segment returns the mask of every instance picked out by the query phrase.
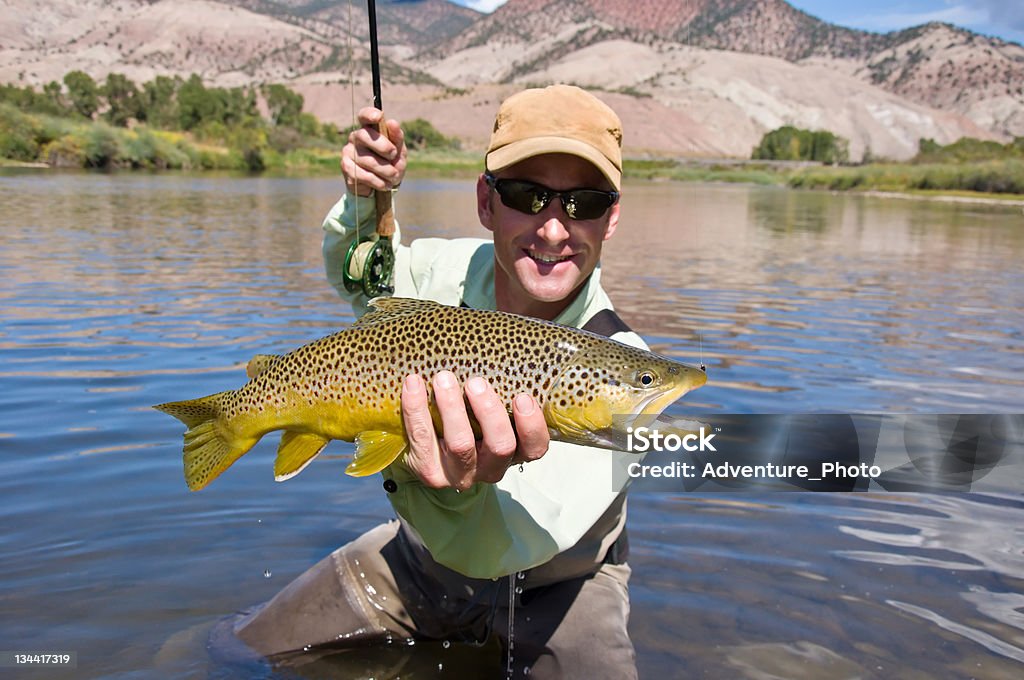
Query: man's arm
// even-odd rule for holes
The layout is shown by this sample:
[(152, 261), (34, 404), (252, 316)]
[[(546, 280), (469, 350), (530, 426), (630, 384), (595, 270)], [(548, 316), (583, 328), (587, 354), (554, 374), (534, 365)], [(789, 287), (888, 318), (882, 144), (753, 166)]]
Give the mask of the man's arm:
[[(483, 378), (472, 378), (463, 387), (450, 372), (443, 372), (432, 379), (434, 398), (443, 426), (443, 436), (437, 437), (430, 414), (426, 387), (419, 376), (408, 376), (403, 387), (402, 404), (403, 418), (410, 444), (406, 460), (412, 472), (428, 488), (439, 489), (453, 487), (462, 491), (477, 482), (495, 482), (501, 479), (511, 464), (535, 460), (543, 456), (549, 447), (549, 435), (543, 412), (532, 395), (520, 394), (514, 400), (512, 421), (494, 389)], [(407, 157), (403, 131), (396, 121), (387, 121), (388, 138), (377, 130), (383, 113), (369, 106), (359, 112), (361, 127), (351, 133), (342, 153), (341, 169), (345, 180), (347, 195), (330, 213), (324, 223), (325, 233), (323, 249), (328, 281), (357, 308), (364, 307), (366, 302), (361, 295), (348, 293), (343, 283), (344, 258), (357, 232), (371, 233), (376, 210), (370, 197), (375, 190), (391, 190), (400, 184), (406, 171)], [(482, 438), (477, 440), (470, 423), (470, 409), (480, 426)]]

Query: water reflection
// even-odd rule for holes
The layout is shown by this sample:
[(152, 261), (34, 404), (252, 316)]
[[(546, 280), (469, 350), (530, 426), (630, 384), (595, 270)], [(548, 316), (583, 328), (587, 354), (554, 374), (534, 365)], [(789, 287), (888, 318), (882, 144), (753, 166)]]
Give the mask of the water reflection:
[[(262, 443), (215, 486), (199, 494), (187, 493), (181, 473), (180, 430), (148, 405), (236, 386), (251, 355), (288, 350), (350, 322), (350, 313), (323, 281), (318, 224), (340, 190), (339, 181), (151, 175), (0, 173), (0, 452), (0, 574), (0, 637), (6, 648), (76, 649), (81, 675), (231, 676), (205, 657), (205, 634), (216, 619), (264, 600), (325, 554), (392, 514), (377, 484), (356, 484), (341, 473), (349, 447), (336, 443), (296, 481), (276, 485), (271, 478), (274, 442)], [(830, 411), (1019, 412), (1024, 399), (1024, 333), (1020, 305), (1024, 233), (1020, 211), (719, 185), (644, 183), (626, 186), (620, 231), (608, 244), (602, 275), (623, 317), (662, 352), (709, 366), (710, 383), (672, 408), (675, 414)], [(681, 496), (637, 493), (631, 500), (632, 632), (643, 677), (897, 677), (1020, 677), (1024, 645), (1022, 497), (890, 495)], [(405, 235), (479, 235), (472, 183), (407, 180), (397, 206)], [(368, 652), (281, 671), (354, 677), (407, 663), (404, 671), (472, 675), (480, 662), (444, 649), (433, 655), (416, 651)]]

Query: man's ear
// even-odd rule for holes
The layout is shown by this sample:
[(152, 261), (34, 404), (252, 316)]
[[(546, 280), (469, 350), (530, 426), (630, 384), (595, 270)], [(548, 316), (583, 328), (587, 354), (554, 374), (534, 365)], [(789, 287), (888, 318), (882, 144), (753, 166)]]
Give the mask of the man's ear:
[(486, 181), (482, 173), (478, 179), (476, 188), (478, 217), (482, 225), (490, 231), (494, 232), (493, 211), (493, 205), (491, 193), (491, 188)]
[(609, 210), (608, 220), (608, 224), (605, 230), (604, 240), (610, 239), (615, 232), (619, 221), (620, 203), (616, 202)]

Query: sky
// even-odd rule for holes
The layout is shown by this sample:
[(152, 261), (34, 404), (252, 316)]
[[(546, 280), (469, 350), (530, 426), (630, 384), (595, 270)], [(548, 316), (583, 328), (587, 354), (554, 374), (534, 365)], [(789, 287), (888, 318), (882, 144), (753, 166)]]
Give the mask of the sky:
[[(807, 13), (834, 24), (879, 32), (901, 29), (933, 21), (947, 22), (980, 33), (1024, 44), (1024, 0), (856, 0), (788, 0), (790, 4)], [(452, 0), (457, 3), (484, 12), (491, 12), (507, 0)]]

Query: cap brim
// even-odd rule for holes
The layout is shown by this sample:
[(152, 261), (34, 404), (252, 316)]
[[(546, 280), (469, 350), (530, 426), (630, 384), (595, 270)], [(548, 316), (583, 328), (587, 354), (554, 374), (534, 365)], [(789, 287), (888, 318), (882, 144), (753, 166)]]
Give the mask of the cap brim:
[(497, 172), (517, 163), (535, 156), (554, 153), (564, 153), (576, 156), (588, 161), (600, 170), (616, 191), (620, 190), (621, 172), (608, 158), (591, 146), (578, 140), (556, 136), (539, 136), (516, 141), (494, 150), (487, 154), (485, 160), (486, 169), (491, 172)]

